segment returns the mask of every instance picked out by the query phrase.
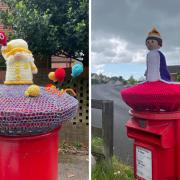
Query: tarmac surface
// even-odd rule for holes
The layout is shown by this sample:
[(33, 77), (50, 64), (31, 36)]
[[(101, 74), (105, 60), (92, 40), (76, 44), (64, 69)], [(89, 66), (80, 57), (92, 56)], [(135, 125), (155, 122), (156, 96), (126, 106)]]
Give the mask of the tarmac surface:
[[(128, 112), (130, 108), (123, 101), (119, 93), (120, 89), (125, 88), (121, 85), (103, 84), (99, 84), (101, 85), (92, 85), (92, 99), (107, 100), (113, 100), (114, 104), (114, 154), (125, 163), (132, 165), (133, 163), (133, 151), (132, 140), (130, 140), (127, 136), (125, 125), (127, 121), (130, 117)], [(102, 119), (101, 110), (92, 109), (92, 126), (97, 127), (102, 127)]]
[(88, 180), (89, 178), (89, 166), (88, 155), (79, 155), (75, 154), (71, 155), (63, 154), (62, 156), (61, 154), (59, 159), (60, 161), (58, 165), (58, 180)]

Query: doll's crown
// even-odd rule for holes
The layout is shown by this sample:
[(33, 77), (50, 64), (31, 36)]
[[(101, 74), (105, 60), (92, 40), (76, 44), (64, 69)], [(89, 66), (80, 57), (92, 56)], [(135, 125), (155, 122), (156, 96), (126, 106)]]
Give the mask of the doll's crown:
[(161, 36), (158, 30), (154, 27), (153, 28), (148, 34), (148, 37), (156, 37), (161, 39)]

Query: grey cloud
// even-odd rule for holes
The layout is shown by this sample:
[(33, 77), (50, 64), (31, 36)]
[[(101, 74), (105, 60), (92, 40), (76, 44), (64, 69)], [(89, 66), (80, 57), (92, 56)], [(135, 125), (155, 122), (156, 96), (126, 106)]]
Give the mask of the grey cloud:
[(164, 40), (164, 45), (168, 47), (175, 47), (180, 46), (180, 40), (179, 36), (180, 26), (180, 1), (178, 0), (169, 1), (159, 0), (135, 0), (92, 0), (92, 37), (97, 36), (101, 34), (112, 34), (120, 37), (134, 44), (143, 45), (148, 32), (151, 30), (152, 26), (156, 26), (161, 33)]
[(118, 38), (110, 37), (98, 36), (98, 38), (95, 38), (92, 42), (92, 62), (95, 66), (96, 65), (111, 63), (128, 63), (132, 62), (139, 63), (144, 63), (145, 61), (145, 51), (147, 50), (140, 48), (139, 50), (138, 47), (140, 46), (135, 46), (122, 39)]

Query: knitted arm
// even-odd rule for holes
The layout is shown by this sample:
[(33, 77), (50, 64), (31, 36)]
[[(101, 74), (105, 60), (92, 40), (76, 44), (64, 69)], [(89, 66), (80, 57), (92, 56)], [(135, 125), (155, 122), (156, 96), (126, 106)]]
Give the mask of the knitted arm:
[(144, 75), (146, 78), (147, 74), (147, 55), (146, 57), (146, 69)]
[(37, 74), (38, 70), (35, 64), (33, 63), (35, 62), (30, 62), (31, 68), (33, 74)]
[(147, 69), (144, 74), (145, 78), (147, 75)]

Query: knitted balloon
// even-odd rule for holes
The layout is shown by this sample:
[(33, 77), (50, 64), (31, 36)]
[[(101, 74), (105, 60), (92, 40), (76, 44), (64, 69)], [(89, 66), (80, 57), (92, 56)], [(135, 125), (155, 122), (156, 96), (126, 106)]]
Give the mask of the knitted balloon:
[(75, 64), (72, 68), (72, 74), (71, 74), (73, 78), (74, 76), (74, 78), (78, 76), (82, 73), (84, 69), (83, 70), (83, 65), (81, 64)]
[(48, 78), (53, 81), (56, 82), (58, 81), (55, 76), (55, 73), (54, 72), (50, 72), (48, 75)]
[(57, 70), (56, 68), (55, 74), (55, 78), (61, 82), (62, 83), (64, 81), (66, 74), (65, 70), (62, 68), (58, 68)]

